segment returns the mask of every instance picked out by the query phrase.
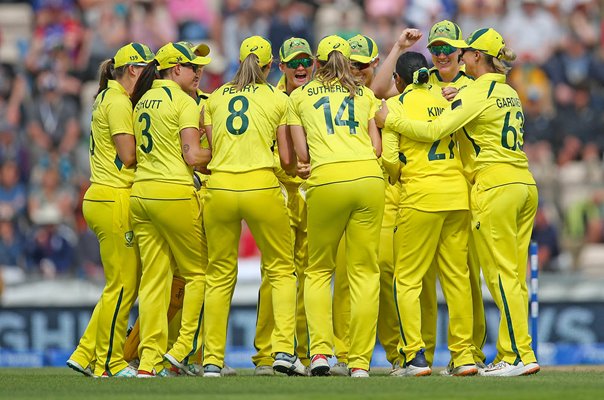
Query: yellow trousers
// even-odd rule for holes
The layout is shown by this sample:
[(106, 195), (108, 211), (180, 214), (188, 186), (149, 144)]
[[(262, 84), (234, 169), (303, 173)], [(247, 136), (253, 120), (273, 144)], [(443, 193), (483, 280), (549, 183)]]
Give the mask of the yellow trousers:
[(119, 189), (93, 183), (86, 193), (83, 205), (83, 213), (88, 225), (98, 238), (106, 282), (100, 299), (94, 310), (89, 324), (76, 349), (70, 358), (85, 367), (95, 361), (94, 374), (100, 377), (106, 370), (109, 375), (117, 373), (128, 365), (124, 358), (123, 351), (130, 310), (136, 299), (140, 273), (140, 266), (138, 248), (135, 243), (129, 216), (129, 201), (130, 189)]
[(401, 366), (414, 359), (417, 352), (425, 346), (422, 336), (421, 326), (423, 309), (419, 299), (423, 284), (423, 278), (433, 265), (436, 265), (449, 310), (449, 328), (450, 334), (448, 346), (453, 364), (457, 366), (473, 363), (472, 346), (472, 300), (468, 295), (470, 291), (469, 273), (467, 265), (468, 211), (452, 211), (428, 212), (407, 208), (400, 209), (398, 229), (395, 234), (395, 272), (396, 304), (400, 325), (400, 334), (399, 351), (401, 355)]
[[(229, 310), (237, 276), (238, 245), (240, 237), (242, 220), (246, 221), (262, 255), (262, 261), (265, 277), (271, 284), (273, 315), (275, 325), (272, 334), (272, 353), (282, 352), (294, 354), (295, 350), (296, 304), (296, 278), (288, 213), (279, 187), (241, 191), (212, 188), (212, 181), (218, 174), (213, 174), (210, 179), (205, 200), (204, 221), (208, 243), (209, 257), (206, 296), (206, 307), (204, 327), (205, 344), (203, 357), (204, 365), (213, 364), (223, 368)], [(238, 187), (238, 179), (248, 184), (248, 174), (244, 173), (231, 177), (233, 187)]]
[[(201, 201), (193, 186), (188, 186), (154, 182), (144, 182), (144, 187), (138, 188), (137, 195), (132, 195), (130, 201), (134, 231), (141, 249), (142, 273), (139, 295), (140, 329), (141, 342), (139, 346), (140, 362), (139, 369), (146, 371), (154, 369), (158, 372), (163, 368), (163, 356), (166, 352), (181, 362), (194, 354), (201, 345), (201, 322), (205, 284), (205, 257), (202, 245), (201, 220), (202, 206)], [(178, 269), (179, 275), (186, 281), (181, 324), (178, 338), (168, 351), (168, 330), (167, 311), (169, 306), (171, 285), (174, 268)], [(133, 192), (137, 189), (135, 182)]]
[(379, 237), (384, 209), (384, 180), (371, 177), (310, 187), (307, 193), (309, 265), (306, 272), (305, 289), (305, 304), (309, 330), (311, 355), (322, 354), (333, 355), (334, 343), (332, 312), (331, 279), (334, 273), (338, 246), (343, 235), (346, 239), (346, 259), (347, 273), (350, 290), (350, 348), (348, 356), (348, 367), (368, 369), (375, 342), (376, 328), (379, 305), (379, 294), (380, 276), (377, 261)]
[(476, 181), (471, 193), (472, 231), (478, 256), (488, 288), (501, 314), (497, 344), (497, 354), (495, 361), (505, 361), (511, 364), (521, 361), (525, 364), (535, 362), (536, 358), (531, 346), (531, 339), (528, 329), (528, 291), (526, 283), (526, 276), (529, 244), (538, 202), (538, 194), (536, 185), (514, 183), (488, 188), (482, 186), (481, 181)]
[[(294, 262), (296, 267), (297, 281), (296, 342), (296, 352), (303, 364), (309, 365), (308, 346), (308, 334), (303, 299), (305, 270), (308, 264), (306, 221), (306, 204), (299, 192), (299, 185), (285, 185), (288, 197), (288, 207), (290, 227), (292, 232), (293, 242)], [(266, 268), (262, 268), (262, 278), (259, 293), (257, 311), (256, 331), (254, 342), (256, 354), (251, 358), (255, 366), (271, 366), (273, 362), (271, 337), (274, 327), (271, 284), (266, 277)]]

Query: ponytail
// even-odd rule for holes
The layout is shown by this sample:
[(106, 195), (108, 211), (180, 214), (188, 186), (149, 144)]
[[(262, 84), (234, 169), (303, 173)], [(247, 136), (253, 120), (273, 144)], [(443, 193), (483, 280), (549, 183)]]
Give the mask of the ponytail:
[(251, 52), (240, 64), (238, 69), (230, 84), (234, 86), (236, 90), (241, 90), (248, 85), (255, 83), (258, 84), (266, 84), (267, 82), (264, 71), (270, 64), (270, 63), (262, 67), (259, 64), (259, 60), (257, 55)]
[(157, 66), (158, 64), (156, 60), (153, 60), (144, 68), (140, 76), (137, 81), (132, 93), (131, 98), (133, 109), (142, 97), (152, 86), (153, 82), (157, 76)]
[(362, 84), (361, 78), (355, 76), (352, 72), (350, 62), (343, 54), (338, 51), (331, 51), (326, 62), (319, 61), (319, 67), (316, 73), (316, 79), (322, 84), (329, 87), (336, 79), (341, 85), (349, 90), (349, 97), (354, 97), (357, 93), (358, 88), (363, 85)]
[(493, 57), (489, 55), (486, 55), (487, 61), (492, 68), (498, 73), (506, 75), (511, 70), (511, 66), (508, 65), (508, 63), (516, 59), (516, 54), (509, 48), (504, 46), (499, 52), (498, 57)]
[(110, 79), (114, 79), (113, 73), (114, 71), (114, 58), (103, 61), (99, 68), (99, 88), (95, 96), (95, 97), (100, 93), (107, 88), (108, 82)]
[(417, 85), (426, 84), (428, 83), (429, 77), (429, 72), (427, 68), (425, 67), (421, 67), (421, 68), (415, 71), (413, 75), (413, 83)]

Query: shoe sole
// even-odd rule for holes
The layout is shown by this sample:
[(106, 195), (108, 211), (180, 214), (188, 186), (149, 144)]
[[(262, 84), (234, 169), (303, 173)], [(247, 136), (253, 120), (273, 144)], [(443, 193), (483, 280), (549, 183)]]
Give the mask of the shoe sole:
[(267, 369), (259, 369), (261, 370), (255, 369), (254, 374), (256, 376), (273, 376), (275, 375), (274, 371), (271, 366), (270, 368), (272, 369), (265, 368)]
[(89, 373), (78, 364), (73, 361), (69, 360), (66, 363), (67, 366), (71, 369), (87, 377), (93, 377), (94, 375), (90, 373)]
[(221, 376), (222, 375), (218, 372), (211, 372), (205, 373), (204, 371), (203, 377), (206, 378), (220, 378)]
[(178, 361), (172, 356), (168, 353), (167, 353), (163, 356), (164, 360), (168, 361), (171, 365), (177, 368), (185, 374), (191, 376), (195, 376), (195, 374), (191, 371), (183, 364)]
[(327, 366), (317, 366), (313, 368), (311, 368), (311, 372), (312, 376), (330, 376), (330, 368), (327, 364)]
[(474, 376), (478, 374), (478, 369), (476, 368), (472, 368), (474, 369), (469, 369), (465, 371), (454, 374), (450, 374), (453, 376), (461, 377)]
[(526, 376), (535, 374), (539, 372), (540, 370), (540, 366), (536, 366), (528, 370), (523, 372), (521, 375), (522, 376)]
[(289, 362), (285, 361), (278, 360), (273, 363), (273, 370), (281, 373), (286, 374), (289, 376), (303, 376), (306, 374), (303, 372), (297, 372), (295, 368), (295, 365)]

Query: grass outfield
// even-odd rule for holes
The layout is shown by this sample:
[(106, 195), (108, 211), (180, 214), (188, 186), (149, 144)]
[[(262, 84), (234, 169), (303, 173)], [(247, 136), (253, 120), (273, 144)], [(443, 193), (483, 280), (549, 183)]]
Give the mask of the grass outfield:
[(259, 377), (250, 376), (253, 370), (238, 370), (241, 376), (209, 379), (200, 378), (140, 379), (93, 379), (80, 376), (67, 368), (53, 368), (31, 369), (0, 368), (0, 399), (157, 399), (176, 398), (187, 399), (191, 398), (244, 400), (251, 399), (310, 399), (315, 400), (392, 399), (503, 399), (507, 400), (526, 399), (556, 399), (575, 400), (604, 398), (604, 369), (596, 367), (555, 369), (546, 367), (538, 375), (518, 378), (486, 378), (478, 377), (460, 378), (442, 377), (437, 375), (421, 378), (395, 378), (384, 376), (385, 370), (373, 372), (370, 379), (355, 379), (340, 377), (317, 378)]

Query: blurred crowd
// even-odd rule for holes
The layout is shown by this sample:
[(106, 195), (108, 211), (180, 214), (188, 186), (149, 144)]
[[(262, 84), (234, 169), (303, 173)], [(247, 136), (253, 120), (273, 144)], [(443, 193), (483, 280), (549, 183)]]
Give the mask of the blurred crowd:
[[(533, 237), (539, 242), (541, 268), (551, 271), (573, 271), (583, 246), (604, 243), (604, 182), (602, 156), (604, 149), (604, 60), (602, 8), (597, 0), (289, 0), (36, 0), (25, 2), (0, 0), (0, 267), (15, 267), (30, 276), (52, 277), (63, 275), (100, 279), (102, 275), (97, 242), (81, 216), (81, 198), (89, 183), (88, 153), (91, 106), (97, 87), (97, 66), (125, 43), (139, 40), (155, 51), (166, 42), (181, 40), (209, 43), (213, 60), (204, 73), (202, 87), (207, 93), (231, 78), (237, 66), (239, 45), (245, 37), (257, 34), (270, 39), (276, 52), (283, 41), (292, 36), (306, 37), (314, 45), (325, 35), (334, 33), (349, 37), (360, 32), (376, 40), (383, 60), (405, 26), (419, 28), (426, 35), (412, 50), (425, 52), (428, 27), (444, 18), (458, 22), (465, 35), (486, 25), (497, 29), (519, 56), (508, 79), (518, 91), (525, 111), (525, 149), (540, 188), (541, 203)], [(258, 255), (249, 234), (241, 245), (241, 256)], [(277, 69), (270, 79), (277, 82)]]

